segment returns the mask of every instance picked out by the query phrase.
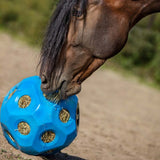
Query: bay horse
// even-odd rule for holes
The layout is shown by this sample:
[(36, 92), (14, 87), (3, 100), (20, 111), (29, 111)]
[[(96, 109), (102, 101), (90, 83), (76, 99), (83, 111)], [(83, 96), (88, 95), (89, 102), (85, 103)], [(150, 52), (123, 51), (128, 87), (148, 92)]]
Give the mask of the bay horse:
[(143, 18), (153, 13), (160, 12), (160, 0), (60, 0), (54, 13), (51, 19), (42, 45), (40, 63), (40, 75), (42, 82), (41, 87), (43, 92), (47, 94), (51, 94), (58, 90), (60, 91), (60, 98), (64, 99), (71, 95), (79, 93), (81, 90), (81, 86), (82, 82), (86, 79), (104, 63), (108, 59), (119, 53), (126, 43), (128, 37), (128, 33), (135, 24)]

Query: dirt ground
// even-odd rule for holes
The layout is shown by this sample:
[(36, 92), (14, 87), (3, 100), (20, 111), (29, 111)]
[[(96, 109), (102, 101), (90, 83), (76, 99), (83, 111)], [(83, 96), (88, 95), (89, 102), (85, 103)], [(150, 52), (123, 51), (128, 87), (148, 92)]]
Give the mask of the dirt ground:
[[(54, 159), (61, 160), (65, 159), (68, 160), (160, 160), (160, 92), (157, 90), (141, 84), (136, 79), (125, 78), (117, 73), (109, 70), (99, 70), (83, 84), (83, 91), (78, 95), (81, 109), (81, 116), (79, 134), (75, 141), (67, 148), (61, 151), (63, 152), (47, 159), (50, 160)], [(22, 79), (36, 74), (36, 68), (38, 56), (38, 50), (30, 48), (24, 44), (17, 42), (6, 34), (0, 34), (0, 102), (2, 102), (4, 96), (10, 88)], [(42, 160), (42, 157), (36, 157), (25, 155), (11, 147), (4, 138), (0, 128), (0, 160)]]

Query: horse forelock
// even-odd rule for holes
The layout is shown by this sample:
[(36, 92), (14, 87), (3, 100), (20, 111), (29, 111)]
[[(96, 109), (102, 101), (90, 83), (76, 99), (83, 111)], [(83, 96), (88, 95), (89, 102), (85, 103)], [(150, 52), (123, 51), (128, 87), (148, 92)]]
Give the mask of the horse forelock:
[(46, 32), (44, 40), (42, 44), (41, 54), (40, 63), (40, 75), (42, 75), (45, 68), (45, 74), (46, 72), (47, 76), (51, 76), (52, 73), (54, 69), (58, 59), (60, 56), (61, 51), (66, 41), (69, 29), (70, 22), (73, 15), (73, 10), (78, 7), (80, 11), (84, 14), (84, 19), (86, 16), (87, 12), (87, 8), (88, 0), (60, 0), (54, 13), (52, 16)]

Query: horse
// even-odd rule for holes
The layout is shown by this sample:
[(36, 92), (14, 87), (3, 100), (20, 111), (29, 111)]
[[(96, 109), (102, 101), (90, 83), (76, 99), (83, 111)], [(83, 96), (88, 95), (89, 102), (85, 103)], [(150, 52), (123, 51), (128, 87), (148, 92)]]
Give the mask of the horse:
[(57, 91), (60, 91), (60, 98), (65, 99), (69, 96), (79, 93), (81, 90), (81, 83), (85, 80), (102, 65), (106, 62), (106, 60), (114, 56), (120, 52), (127, 42), (129, 32), (135, 25), (138, 22), (143, 18), (153, 13), (160, 12), (160, 0), (60, 0), (55, 11), (52, 16), (49, 24), (46, 33), (42, 46), (40, 60), (40, 76), (42, 81), (41, 88), (44, 93), (51, 94)]

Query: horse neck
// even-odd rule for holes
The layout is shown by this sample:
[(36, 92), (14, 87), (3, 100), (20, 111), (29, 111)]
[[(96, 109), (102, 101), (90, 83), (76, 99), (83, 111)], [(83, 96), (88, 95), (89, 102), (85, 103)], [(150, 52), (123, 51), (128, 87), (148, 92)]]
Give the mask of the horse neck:
[(139, 11), (133, 20), (132, 28), (138, 21), (139, 21), (143, 18), (151, 14), (155, 13), (160, 12), (160, 0), (147, 0), (145, 4), (143, 4)]
[(145, 10), (144, 8), (144, 12), (143, 10), (144, 14), (148, 15), (153, 13), (160, 12), (160, 0), (151, 0), (151, 1), (146, 8)]

